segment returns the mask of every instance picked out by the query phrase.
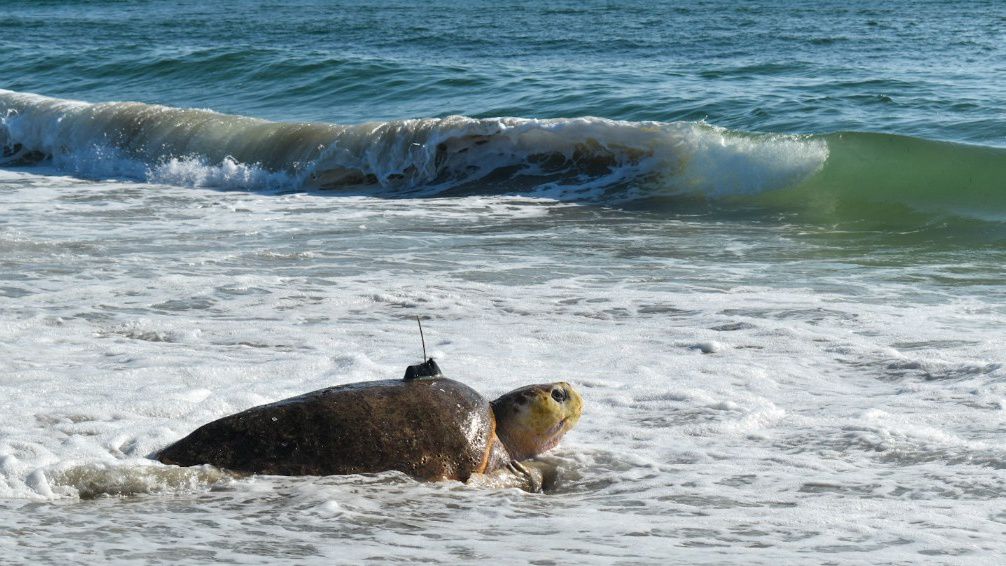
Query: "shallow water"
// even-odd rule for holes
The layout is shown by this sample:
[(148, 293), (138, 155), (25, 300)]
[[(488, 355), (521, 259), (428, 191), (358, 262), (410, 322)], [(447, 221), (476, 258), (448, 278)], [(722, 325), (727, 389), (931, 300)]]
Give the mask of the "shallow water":
[[(587, 562), (659, 560), (671, 551), (688, 561), (795, 559), (803, 553), (871, 553), (879, 562), (924, 553), (966, 553), (976, 559), (997, 549), (1006, 452), (1000, 437), (1006, 400), (999, 349), (1004, 294), (997, 281), (1002, 258), (965, 252), (935, 252), (928, 261), (888, 266), (884, 248), (853, 252), (832, 249), (796, 227), (657, 217), (515, 197), (403, 200), (300, 194), (273, 196), (115, 182), (99, 184), (17, 171), (4, 174), (4, 204), (13, 211), (2, 231), (8, 277), (4, 287), (4, 505), (18, 527), (12, 546), (19, 556), (86, 562), (103, 559), (251, 561), (414, 557), (438, 560), (495, 556), (572, 560), (571, 552), (587, 552)], [(544, 495), (473, 490), (454, 483), (427, 485), (391, 475), (326, 479), (228, 478), (208, 470), (169, 469), (144, 458), (203, 422), (250, 406), (328, 385), (395, 375), (418, 354), (411, 316), (428, 314), (427, 340), (446, 371), (492, 397), (527, 382), (569, 378), (584, 394), (586, 415), (553, 456), (561, 471), (556, 492)]]
[[(1001, 83), (986, 78), (1002, 66), (999, 3), (803, 7), (783, 2), (733, 7), (711, 2), (667, 7), (456, 3), (422, 11), (405, 2), (366, 11), (304, 1), (295, 7), (200, 6), (169, 13), (154, 3), (43, 3), (12, 4), (0, 41), (19, 46), (21, 57), (0, 62), (1, 89), (97, 103), (125, 100), (275, 119), (345, 124), (457, 114), (559, 119), (558, 125), (523, 121), (526, 137), (499, 134), (475, 163), (537, 165), (532, 156), (604, 139), (625, 153), (579, 155), (559, 173), (497, 171), (461, 178), (387, 178), (430, 155), (435, 174), (486, 144), (437, 162), (435, 148), (411, 161), (359, 161), (376, 179), (323, 191), (302, 183), (294, 168), (158, 149), (142, 136), (99, 141), (96, 131), (120, 134), (122, 113), (82, 133), (7, 114), (3, 142), (36, 143), (49, 157), (35, 164), (8, 162), (0, 171), (0, 518), (0, 552), (11, 563), (297, 563), (500, 560), (545, 563), (904, 563), (996, 564), (1003, 550), (1006, 395), (1002, 352), (1006, 299), (1004, 282)], [(424, 315), (427, 344), (445, 372), (491, 398), (526, 383), (567, 379), (584, 395), (585, 416), (548, 459), (559, 467), (558, 485), (547, 495), (416, 482), (398, 474), (317, 478), (234, 477), (213, 469), (164, 467), (147, 456), (214, 418), (320, 387), (399, 375), (420, 356), (414, 316)], [(81, 50), (56, 46), (70, 31), (81, 36)], [(567, 120), (585, 114), (618, 121), (585, 121), (579, 131)], [(899, 136), (833, 134), (850, 128)], [(25, 95), (0, 93), (5, 105)]]

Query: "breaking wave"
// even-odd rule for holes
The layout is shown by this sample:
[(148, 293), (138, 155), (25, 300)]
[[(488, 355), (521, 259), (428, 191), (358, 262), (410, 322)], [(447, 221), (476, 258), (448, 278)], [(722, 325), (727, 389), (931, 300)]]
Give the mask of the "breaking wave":
[(1006, 149), (948, 143), (894, 135), (863, 133), (812, 135), (758, 134), (730, 131), (700, 122), (628, 122), (589, 117), (552, 119), (447, 117), (379, 122), (352, 125), (276, 122), (203, 110), (124, 102), (94, 104), (0, 90), (0, 167), (45, 162), (80, 176), (126, 178), (164, 184), (264, 191), (363, 189), (381, 196), (433, 196), (520, 193), (587, 202), (656, 204), (680, 202), (682, 198), (789, 209), (828, 219), (871, 217), (925, 219), (948, 216), (1006, 222)]
[(817, 171), (829, 155), (825, 142), (801, 137), (737, 134), (702, 123), (625, 122), (598, 118), (538, 119), (510, 118), (477, 119), (460, 116), (344, 125), (317, 123), (281, 123), (202, 110), (133, 103), (92, 104), (0, 90), (0, 144), (4, 149), (0, 164), (13, 165), (49, 160), (59, 168), (84, 176), (117, 176), (159, 183), (259, 190), (335, 189), (345, 187), (373, 186), (394, 194), (437, 194), (492, 191), (507, 192), (537, 190), (568, 198), (606, 198), (614, 188), (664, 186), (668, 191), (715, 196), (756, 193), (793, 184)]

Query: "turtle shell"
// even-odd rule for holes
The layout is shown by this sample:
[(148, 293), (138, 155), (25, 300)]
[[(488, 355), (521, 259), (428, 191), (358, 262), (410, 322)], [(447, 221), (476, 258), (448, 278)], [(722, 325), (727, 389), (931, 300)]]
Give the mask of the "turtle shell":
[(254, 408), (208, 423), (159, 453), (156, 457), (163, 463), (185, 466), (208, 464), (234, 471), (280, 475), (325, 475), (367, 473), (397, 470), (416, 478), (428, 480), (453, 479), (464, 481), (472, 474), (490, 471), (509, 461), (504, 448), (495, 436), (495, 418), (490, 403), (467, 385), (445, 378), (374, 381), (331, 387)]

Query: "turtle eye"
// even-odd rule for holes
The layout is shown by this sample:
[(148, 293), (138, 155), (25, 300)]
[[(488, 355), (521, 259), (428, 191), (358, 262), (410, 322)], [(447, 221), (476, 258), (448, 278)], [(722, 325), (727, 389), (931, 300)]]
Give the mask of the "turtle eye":
[(561, 403), (567, 400), (568, 396), (565, 390), (560, 388), (552, 389), (551, 396), (556, 402)]

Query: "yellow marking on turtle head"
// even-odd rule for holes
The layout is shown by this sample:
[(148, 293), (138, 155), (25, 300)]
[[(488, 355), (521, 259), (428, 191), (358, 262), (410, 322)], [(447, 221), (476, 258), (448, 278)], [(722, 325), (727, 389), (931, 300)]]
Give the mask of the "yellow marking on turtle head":
[(532, 457), (556, 446), (564, 434), (576, 424), (582, 412), (583, 400), (570, 384), (563, 382), (532, 385), (520, 388), (504, 395), (492, 403), (497, 422), (497, 435), (504, 444), (513, 459), (518, 461)]

